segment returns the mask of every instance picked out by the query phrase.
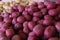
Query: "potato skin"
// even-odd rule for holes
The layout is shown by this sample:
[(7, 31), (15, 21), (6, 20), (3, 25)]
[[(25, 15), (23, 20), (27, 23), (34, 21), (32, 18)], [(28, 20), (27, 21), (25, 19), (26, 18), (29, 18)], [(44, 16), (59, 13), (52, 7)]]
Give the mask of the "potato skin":
[(46, 27), (46, 28), (44, 32), (44, 36), (47, 38), (49, 38), (55, 36), (56, 32), (56, 28), (53, 26), (50, 26)]

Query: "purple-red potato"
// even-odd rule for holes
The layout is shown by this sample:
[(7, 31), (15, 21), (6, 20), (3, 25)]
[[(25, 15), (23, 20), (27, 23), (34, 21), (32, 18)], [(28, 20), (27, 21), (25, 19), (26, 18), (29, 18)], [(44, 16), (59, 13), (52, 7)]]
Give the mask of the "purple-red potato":
[(60, 22), (56, 22), (55, 26), (58, 31), (59, 33), (60, 31)]
[(57, 9), (52, 9), (48, 11), (49, 15), (54, 16), (56, 16), (58, 14), (56, 10)]
[(43, 36), (44, 31), (44, 27), (41, 25), (40, 24), (36, 25), (33, 29), (33, 32), (38, 36)]
[(12, 21), (12, 19), (8, 17), (6, 17), (5, 19), (4, 17), (4, 22), (7, 23), (11, 23)]
[(14, 35), (11, 40), (21, 40), (21, 37), (18, 35)]
[(42, 14), (45, 15), (46, 15), (48, 11), (47, 8), (42, 8), (44, 9), (41, 9)]
[(45, 4), (44, 5), (46, 6), (50, 3), (47, 1), (43, 3)]
[(35, 12), (34, 11), (33, 16), (39, 17), (42, 17), (42, 13), (40, 12)]
[(17, 22), (14, 26), (14, 29), (21, 29), (22, 28), (22, 24), (18, 23)]
[(23, 28), (23, 32), (27, 34), (31, 32), (30, 31), (29, 28)]
[(11, 16), (12, 14), (12, 18), (13, 16), (14, 18), (19, 16), (19, 12), (12, 12)]
[(11, 8), (15, 11), (18, 11), (18, 6), (15, 5)]
[(35, 22), (31, 22), (33, 21), (29, 22), (28, 23), (28, 28), (32, 31), (35, 25)]
[(26, 15), (24, 16), (27, 21), (30, 21), (31, 20), (31, 16), (30, 15)]
[(28, 22), (26, 20), (23, 24), (23, 26), (24, 28), (28, 28)]
[(2, 32), (3, 31), (5, 31), (9, 28), (10, 24), (8, 23), (4, 23), (1, 27)]
[(26, 39), (29, 40), (37, 40), (39, 39), (35, 36), (30, 36)]
[(23, 12), (24, 11), (24, 7), (21, 5), (19, 5), (18, 8), (19, 12)]
[(17, 22), (17, 18), (13, 18), (12, 20), (12, 24), (16, 24)]
[(56, 10), (58, 14), (59, 12), (60, 14), (60, 6), (57, 6)]
[(60, 19), (60, 14), (58, 16)]
[(35, 22), (39, 21), (41, 19), (38, 17), (34, 17), (31, 19)]
[(23, 32), (20, 32), (19, 34), (21, 38), (21, 40), (26, 40), (27, 39), (27, 35)]
[(22, 14), (22, 15), (26, 16), (24, 15), (28, 15), (28, 12), (27, 11), (23, 11)]
[(41, 3), (38, 3), (38, 8), (40, 9), (45, 7), (44, 3), (43, 2), (39, 2)]
[(18, 24), (19, 23), (23, 23), (25, 20), (23, 16), (19, 16), (17, 19)]
[(0, 22), (0, 28), (3, 26), (4, 22)]
[(11, 40), (7, 37), (1, 37), (0, 40)]
[(43, 20), (39, 20), (37, 23), (42, 25), (43, 24)]
[(3, 17), (1, 15), (0, 17), (0, 22), (2, 22), (3, 21)]
[(37, 35), (33, 32), (30, 32), (29, 35), (30, 36), (34, 37), (35, 36)]
[(57, 37), (53, 37), (51, 38), (47, 39), (49, 40), (59, 40), (59, 38)]
[(47, 6), (47, 9), (52, 9), (56, 7), (56, 4), (53, 2), (49, 2)]
[(0, 37), (3, 37), (7, 35), (4, 34), (6, 33), (0, 30)]
[(52, 24), (52, 20), (43, 20), (43, 24), (46, 25), (51, 25)]
[(58, 5), (60, 5), (60, 0), (57, 0), (56, 3)]
[(7, 29), (6, 31), (6, 35), (9, 39), (10, 38), (15, 34), (13, 29)]
[(44, 34), (44, 35), (47, 39), (48, 38), (55, 36), (56, 32), (56, 28), (53, 26), (49, 26), (45, 29)]
[(44, 18), (45, 20), (49, 20), (53, 19), (52, 16), (48, 15), (45, 15)]

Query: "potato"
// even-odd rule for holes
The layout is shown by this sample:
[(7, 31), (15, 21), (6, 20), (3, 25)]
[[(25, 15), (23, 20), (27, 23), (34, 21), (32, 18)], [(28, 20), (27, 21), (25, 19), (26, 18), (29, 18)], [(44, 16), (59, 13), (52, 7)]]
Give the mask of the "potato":
[(40, 37), (43, 36), (44, 31), (44, 27), (41, 25), (40, 24), (36, 25), (33, 29), (33, 32), (38, 36)]
[(46, 27), (46, 28), (44, 32), (44, 36), (47, 38), (49, 38), (55, 36), (56, 32), (56, 28), (53, 26), (50, 26)]
[(23, 16), (19, 16), (17, 19), (18, 24), (19, 23), (23, 23), (25, 20)]
[(51, 37), (53, 38), (49, 38), (48, 40), (60, 40), (56, 37)]
[(21, 40), (21, 37), (18, 35), (14, 35), (11, 40)]
[(12, 24), (16, 24), (17, 22), (17, 18), (13, 18), (12, 20)]
[(9, 39), (10, 38), (15, 34), (13, 29), (7, 29), (6, 31), (6, 35)]
[(28, 28), (32, 31), (35, 25), (35, 23), (31, 21), (32, 22), (28, 22)]

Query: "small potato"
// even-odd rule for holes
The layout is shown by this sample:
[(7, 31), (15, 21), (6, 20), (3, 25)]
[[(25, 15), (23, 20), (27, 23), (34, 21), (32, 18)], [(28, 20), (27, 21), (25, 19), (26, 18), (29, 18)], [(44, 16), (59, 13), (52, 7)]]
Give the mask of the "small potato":
[(45, 29), (44, 34), (44, 35), (47, 39), (48, 38), (55, 36), (56, 32), (56, 28), (53, 26), (49, 26)]
[(11, 40), (21, 40), (21, 37), (18, 35), (14, 35)]
[(22, 15), (25, 15), (23, 16), (28, 15), (28, 12), (27, 11), (23, 11)]
[(44, 27), (41, 25), (40, 24), (36, 25), (33, 29), (33, 31), (37, 36), (41, 37), (39, 36), (43, 36), (44, 31)]
[(42, 13), (40, 12), (35, 12), (34, 11), (33, 16), (38, 17), (42, 17)]
[(13, 18), (12, 23), (12, 24), (16, 24), (17, 22), (17, 18)]
[(17, 12), (12, 12), (11, 16), (12, 14), (12, 18), (13, 16), (14, 18), (19, 16), (19, 13)]
[(57, 9), (52, 9), (48, 11), (49, 15), (54, 16), (56, 16), (58, 14), (56, 10)]
[(17, 19), (18, 24), (19, 23), (23, 23), (25, 20), (23, 16), (19, 16)]
[(45, 15), (44, 18), (45, 20), (49, 20), (53, 19), (52, 16), (48, 15)]
[(24, 7), (21, 5), (19, 5), (18, 8), (19, 12), (23, 12), (24, 11)]
[(18, 29), (17, 30), (22, 28), (22, 24), (18, 23), (17, 22), (14, 26), (14, 29)]
[(60, 5), (60, 1), (58, 0), (56, 2), (57, 5)]
[(26, 15), (24, 16), (27, 21), (30, 21), (31, 20), (31, 16), (30, 15)]
[(39, 21), (41, 19), (38, 17), (34, 17), (31, 19), (35, 22)]
[(53, 38), (49, 38), (48, 40), (59, 40), (59, 38), (55, 37), (51, 37)]
[(51, 25), (52, 24), (52, 20), (43, 20), (43, 24), (46, 25)]
[(30, 31), (28, 28), (23, 28), (23, 32), (27, 34), (31, 32)]
[(60, 22), (56, 22), (55, 26), (58, 31), (59, 33), (60, 31)]
[(34, 37), (29, 36), (27, 40), (38, 40), (38, 38), (34, 36)]
[(28, 28), (32, 31), (35, 25), (35, 23), (31, 21), (32, 22), (28, 22)]
[(6, 17), (5, 19), (4, 17), (4, 22), (7, 23), (11, 23), (12, 21), (12, 19), (8, 17)]
[(39, 2), (41, 3), (38, 3), (38, 8), (40, 9), (45, 7), (44, 3), (43, 2)]
[(11, 40), (9, 38), (5, 37), (1, 37), (0, 40)]
[(39, 20), (37, 23), (42, 25), (43, 24), (43, 20)]
[(10, 38), (15, 34), (13, 29), (7, 29), (6, 31), (6, 35), (9, 39)]

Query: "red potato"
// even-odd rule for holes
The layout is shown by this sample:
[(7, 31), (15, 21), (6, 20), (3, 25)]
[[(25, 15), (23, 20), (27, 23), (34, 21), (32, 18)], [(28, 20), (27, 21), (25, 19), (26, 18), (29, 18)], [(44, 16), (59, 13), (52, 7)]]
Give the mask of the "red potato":
[(7, 29), (6, 31), (6, 35), (9, 39), (10, 38), (15, 34), (13, 29)]
[(35, 36), (37, 35), (33, 32), (30, 32), (29, 35), (30, 36), (34, 37)]
[(19, 12), (23, 12), (24, 10), (24, 6), (20, 5), (18, 5), (18, 8)]
[(32, 22), (28, 22), (28, 28), (32, 31), (35, 25), (35, 23), (31, 21)]
[(5, 19), (4, 17), (4, 22), (7, 23), (11, 23), (12, 21), (12, 19), (8, 17), (6, 17)]
[(55, 37), (51, 37), (53, 38), (49, 38), (48, 40), (59, 40), (59, 38)]
[(38, 38), (34, 36), (35, 37), (29, 36), (27, 40), (38, 40)]
[(41, 3), (38, 3), (38, 8), (40, 9), (45, 7), (44, 3), (43, 2), (39, 2)]
[(13, 18), (12, 20), (12, 24), (16, 24), (17, 22), (17, 18)]
[(0, 40), (11, 40), (7, 37), (1, 37)]
[(22, 24), (18, 23), (17, 22), (14, 26), (14, 29), (21, 29), (22, 28)]
[(49, 2), (47, 6), (47, 9), (54, 9), (56, 6), (57, 5), (53, 2)]
[(46, 6), (50, 3), (47, 1), (43, 3), (45, 4), (44, 5)]
[(26, 20), (23, 24), (23, 26), (24, 28), (28, 28), (28, 22)]
[(43, 24), (43, 20), (39, 20), (37, 23), (42, 25)]
[(40, 12), (35, 12), (34, 11), (33, 16), (38, 17), (42, 17), (42, 13)]
[(57, 9), (52, 9), (48, 11), (49, 15), (54, 16), (56, 16), (58, 14), (56, 10)]
[(44, 18), (45, 20), (49, 20), (53, 19), (52, 16), (48, 15), (45, 15)]
[(34, 17), (31, 19), (35, 22), (39, 21), (41, 19), (38, 17)]
[(41, 9), (42, 14), (45, 15), (46, 15), (48, 11), (47, 8), (42, 8), (44, 9)]
[(23, 11), (22, 14), (22, 15), (26, 16), (24, 15), (28, 15), (28, 12), (27, 11)]
[(44, 35), (47, 39), (48, 38), (55, 36), (56, 32), (56, 28), (53, 26), (49, 26), (45, 29), (44, 34)]
[(18, 24), (19, 23), (23, 23), (25, 20), (23, 16), (19, 16), (17, 19)]
[(18, 17), (19, 16), (19, 12), (12, 12), (12, 14), (11, 14), (13, 18)]
[(21, 40), (21, 37), (18, 35), (14, 35), (11, 40)]
[(31, 20), (31, 16), (30, 15), (26, 15), (24, 16), (27, 21), (30, 21)]
[(59, 33), (60, 31), (60, 22), (56, 22), (55, 26), (58, 31)]
[(43, 20), (43, 24), (46, 25), (51, 25), (52, 24), (52, 20)]
[(44, 31), (44, 27), (41, 25), (40, 24), (36, 25), (33, 29), (33, 32), (38, 36), (43, 36)]
[(60, 5), (60, 0), (57, 0), (56, 3), (58, 5)]
[(4, 23), (5, 22), (0, 22), (0, 29)]
[(23, 28), (23, 32), (27, 34), (31, 33), (30, 32), (29, 28)]
[(26, 40), (27, 39), (27, 35), (23, 32), (20, 32), (19, 34), (21, 38), (21, 40)]

